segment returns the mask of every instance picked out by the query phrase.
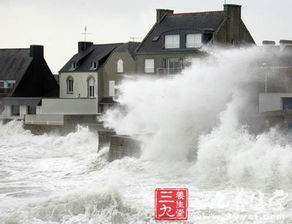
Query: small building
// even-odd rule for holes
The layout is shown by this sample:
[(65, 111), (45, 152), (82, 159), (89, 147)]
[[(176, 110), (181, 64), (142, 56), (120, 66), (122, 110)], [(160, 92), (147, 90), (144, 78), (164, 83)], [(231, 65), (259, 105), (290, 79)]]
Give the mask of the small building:
[(189, 62), (190, 58), (199, 58), (206, 54), (201, 50), (204, 45), (229, 46), (243, 46), (256, 44), (241, 18), (241, 5), (224, 4), (224, 11), (199, 12), (187, 13), (176, 13), (172, 10), (162, 9), (157, 9), (156, 23), (154, 25), (137, 49), (137, 72), (151, 74), (172, 74), (179, 73), (185, 66), (190, 64)]
[(31, 45), (30, 48), (18, 49), (0, 49), (0, 118), (8, 119), (19, 118), (23, 118), (25, 114), (36, 113), (36, 107), (39, 103), (41, 97), (45, 97), (50, 98), (59, 96), (59, 87), (50, 70), (44, 58), (43, 46)]
[(103, 85), (103, 80), (104, 64), (114, 50), (122, 45), (121, 43), (111, 44), (96, 44), (96, 45), (91, 42), (78, 42), (78, 53), (73, 56), (64, 66), (60, 71), (59, 77), (60, 89), (60, 98), (95, 98), (97, 102), (102, 100), (104, 90)]
[(58, 97), (58, 93), (59, 89), (58, 85), (52, 74), (50, 69), (47, 64), (43, 56), (43, 46), (31, 45), (30, 48), (18, 49), (0, 49), (0, 96), (3, 97), (7, 96), (12, 97)]

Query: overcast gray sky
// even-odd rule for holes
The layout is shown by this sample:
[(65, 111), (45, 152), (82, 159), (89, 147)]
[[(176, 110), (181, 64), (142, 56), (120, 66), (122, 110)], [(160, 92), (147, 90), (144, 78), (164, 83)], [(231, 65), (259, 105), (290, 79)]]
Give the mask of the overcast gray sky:
[[(52, 72), (57, 73), (65, 63), (77, 50), (77, 42), (84, 38), (81, 34), (86, 24), (89, 34), (87, 39), (96, 43), (128, 42), (131, 37), (139, 37), (140, 41), (147, 33), (155, 22), (156, 8), (166, 8), (175, 10), (175, 12), (190, 12), (199, 11), (222, 10), (223, 6), (224, 0), (149, 0), (145, 1), (139, 0), (124, 0), (120, 1), (116, 0), (0, 0), (0, 25), (1, 29), (0, 42), (0, 48), (25, 48), (32, 44), (41, 44), (45, 46), (45, 56)], [(274, 0), (227, 0), (228, 3), (237, 4), (242, 4), (242, 18), (257, 43), (260, 45), (263, 39), (269, 39), (277, 41), (281, 39), (292, 39), (292, 31), (291, 27), (292, 15), (292, 0), (286, 0), (276, 1)]]

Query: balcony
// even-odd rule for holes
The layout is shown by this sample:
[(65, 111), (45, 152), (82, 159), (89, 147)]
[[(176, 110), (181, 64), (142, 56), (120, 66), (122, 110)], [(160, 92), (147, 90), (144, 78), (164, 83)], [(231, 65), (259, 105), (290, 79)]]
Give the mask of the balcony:
[(13, 88), (0, 88), (0, 97), (4, 97), (9, 95), (9, 94), (12, 89)]
[(180, 74), (182, 71), (182, 67), (178, 67), (176, 68), (157, 68), (157, 72), (156, 73), (160, 75), (169, 75)]

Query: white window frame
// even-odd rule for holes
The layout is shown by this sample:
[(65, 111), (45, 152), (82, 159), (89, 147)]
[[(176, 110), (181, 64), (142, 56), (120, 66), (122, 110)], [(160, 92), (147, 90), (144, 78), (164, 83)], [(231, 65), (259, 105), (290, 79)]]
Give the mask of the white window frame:
[[(95, 79), (92, 77), (91, 76), (88, 80), (88, 97), (90, 98), (94, 98), (95, 96)], [(91, 83), (91, 79), (92, 81), (94, 83)]]
[[(66, 82), (67, 94), (73, 94), (74, 88), (74, 80), (72, 76), (68, 76), (70, 77), (67, 77)], [(72, 83), (73, 84), (70, 83), (71, 81)]]
[(187, 34), (186, 37), (186, 48), (197, 48), (202, 47), (203, 43), (202, 45), (202, 34), (200, 33), (193, 34), (195, 33), (191, 34)]
[(98, 65), (98, 63), (94, 61), (91, 63), (91, 65), (90, 70), (94, 70), (97, 69)]
[(109, 80), (109, 95), (110, 97), (114, 97), (115, 95), (115, 80)]
[(179, 34), (176, 34), (172, 35), (165, 35), (164, 44), (165, 49), (175, 49), (180, 48), (180, 36)]
[(117, 62), (117, 73), (123, 73), (124, 71), (124, 63), (122, 59), (119, 59)]
[(155, 69), (155, 60), (153, 59), (145, 59), (145, 63), (144, 61), (145, 64), (144, 69), (145, 73), (154, 73)]
[(75, 70), (77, 67), (77, 63), (76, 62), (72, 62), (71, 68), (73, 69), (71, 70)]

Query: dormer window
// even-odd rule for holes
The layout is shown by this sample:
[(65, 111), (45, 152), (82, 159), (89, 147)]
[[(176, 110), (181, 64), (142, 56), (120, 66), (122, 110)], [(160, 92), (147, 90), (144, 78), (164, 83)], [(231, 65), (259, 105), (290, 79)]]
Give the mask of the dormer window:
[(167, 49), (180, 48), (180, 35), (176, 34), (178, 35), (165, 35), (165, 48)]
[(154, 42), (159, 40), (160, 36), (154, 36), (152, 40)]
[(90, 69), (90, 70), (94, 70), (97, 69), (98, 65), (98, 63), (96, 62), (92, 62)]
[(117, 62), (117, 72), (119, 73), (123, 73), (123, 65), (124, 63), (122, 59), (119, 59)]
[(187, 34), (186, 37), (186, 48), (197, 48), (202, 47), (202, 34)]
[(74, 70), (77, 68), (77, 63), (76, 62), (72, 62), (71, 69)]

